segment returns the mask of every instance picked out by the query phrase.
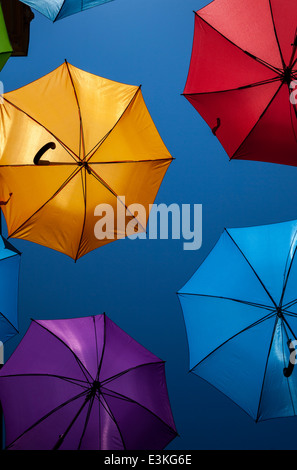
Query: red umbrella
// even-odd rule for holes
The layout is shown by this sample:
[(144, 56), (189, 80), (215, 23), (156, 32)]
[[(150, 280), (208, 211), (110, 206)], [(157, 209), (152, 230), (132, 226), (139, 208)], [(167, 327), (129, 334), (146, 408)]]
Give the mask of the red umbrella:
[(195, 13), (195, 28), (192, 55), (188, 77), (184, 92), (185, 96), (205, 120), (221, 143), (231, 159), (239, 159), (263, 161), (297, 166), (297, 117), (296, 100), (292, 99), (292, 84), (297, 78), (297, 0), (216, 0)]

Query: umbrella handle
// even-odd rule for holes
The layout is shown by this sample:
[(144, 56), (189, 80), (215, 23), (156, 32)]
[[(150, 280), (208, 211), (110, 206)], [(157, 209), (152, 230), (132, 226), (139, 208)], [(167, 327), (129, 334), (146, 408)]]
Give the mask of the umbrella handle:
[(216, 136), (216, 134), (221, 124), (221, 122), (220, 118), (217, 118), (217, 125), (212, 129), (212, 133)]
[[(292, 362), (290, 358), (290, 360), (288, 366), (288, 367), (283, 369), (283, 373), (286, 378), (289, 378), (292, 374), (294, 369), (295, 363)], [(290, 351), (290, 356), (291, 358), (291, 354), (296, 352), (294, 351), (296, 351), (294, 346), (292, 346), (292, 340), (289, 340), (287, 343), (288, 347)]]
[(50, 161), (43, 160), (41, 161), (42, 156), (50, 149), (54, 150), (56, 148), (56, 144), (54, 142), (50, 142), (46, 144), (36, 153), (36, 154), (33, 161), (35, 165), (50, 165)]

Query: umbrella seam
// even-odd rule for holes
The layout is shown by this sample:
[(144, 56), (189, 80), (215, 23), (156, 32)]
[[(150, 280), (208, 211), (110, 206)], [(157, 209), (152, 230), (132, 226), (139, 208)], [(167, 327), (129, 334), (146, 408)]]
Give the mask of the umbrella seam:
[(279, 40), (278, 35), (276, 30), (276, 26), (275, 22), (274, 17), (271, 0), (269, 0), (269, 4), (270, 8), (272, 21), (274, 30), (275, 37), (278, 47), (280, 55), (280, 56), (283, 66), (284, 70), (286, 68), (286, 64), (284, 60), (283, 54), (281, 49)]
[[(99, 395), (99, 411), (100, 409), (100, 404), (101, 404), (112, 420), (115, 424), (119, 433), (124, 449), (124, 450), (128, 450), (127, 449), (120, 427), (115, 418), (103, 394), (102, 393), (100, 397)], [(104, 405), (102, 401), (102, 399), (103, 397), (106, 407)], [(101, 446), (101, 440), (100, 442), (100, 448)]]
[[(20, 108), (10, 101), (3, 94), (2, 98), (17, 110), (24, 114), (30, 119), (38, 125), (40, 126), (53, 137), (72, 158), (77, 164), (77, 159), (76, 161), (75, 156), (79, 161), (79, 157), (65, 144), (53, 133), (46, 127), (30, 115), (25, 111)], [(34, 164), (31, 166), (35, 166)]]
[[(69, 65), (66, 59), (65, 61), (67, 69), (70, 79), (73, 89), (78, 110), (80, 122), (80, 134), (79, 153), (79, 160), (83, 161), (85, 157), (85, 146), (84, 135), (83, 124), (82, 115), (78, 98), (77, 94), (72, 75), (70, 71)], [(81, 144), (83, 148), (83, 158), (81, 159)]]
[(165, 425), (174, 435), (177, 435), (177, 432), (167, 423), (161, 418), (148, 408), (147, 407), (132, 399), (126, 396), (105, 387), (104, 388), (112, 394), (118, 395), (116, 397), (107, 393), (103, 392), (102, 393), (103, 396), (106, 395), (116, 399), (121, 399), (119, 400), (127, 401), (140, 407), (147, 411), (148, 413), (152, 415)]
[(192, 372), (204, 362), (211, 356), (224, 346), (235, 338), (249, 330), (270, 319), (274, 317), (275, 314), (270, 314), (257, 321), (235, 334), (231, 337), (218, 346), (200, 361), (194, 366), (190, 369), (190, 372)]
[(28, 428), (23, 431), (20, 435), (9, 444), (7, 445), (7, 449), (11, 447), (20, 439), (34, 428), (40, 424), (50, 416), (58, 411), (65, 406), (66, 406), (79, 398), (83, 397), (86, 392), (82, 392), (82, 393), (75, 396), (62, 403), (42, 417), (34, 423)]
[(86, 208), (87, 204), (87, 199), (86, 201), (87, 195), (87, 172), (86, 167), (83, 175), (83, 168), (81, 172), (82, 184), (82, 188), (84, 204), (84, 212), (82, 228), (80, 239), (78, 245), (77, 252), (75, 257), (75, 261), (76, 263), (79, 257), (79, 253), (81, 248), (81, 245), (85, 229), (87, 210)]
[(265, 291), (276, 308), (277, 308), (277, 305), (272, 296), (255, 270), (243, 252), (232, 237), (227, 229), (225, 231), (229, 236), (232, 241), (244, 258), (250, 267), (261, 284)]
[(81, 168), (76, 169), (68, 177), (48, 200), (41, 206), (30, 216), (16, 229), (10, 234), (8, 238), (15, 237), (20, 230), (20, 229), (24, 228), (29, 221), (39, 212), (51, 201), (58, 195), (81, 170)]
[[(78, 364), (86, 379), (90, 386), (91, 385), (93, 381), (93, 379), (90, 373), (78, 357), (72, 349), (60, 338), (54, 333), (45, 326), (40, 324), (37, 320), (32, 319), (32, 322), (36, 324), (40, 327), (42, 328), (49, 333), (66, 347), (71, 353), (74, 357)], [(90, 382), (89, 381), (87, 377), (89, 375), (90, 379), (91, 377), (92, 382)], [(86, 374), (84, 372), (85, 370)]]
[(264, 389), (269, 360), (273, 343), (276, 329), (279, 319), (277, 315), (275, 322), (274, 328), (273, 330), (269, 348), (267, 356), (266, 363), (264, 371), (263, 379), (261, 388), (259, 400), (256, 417), (256, 422), (258, 422), (260, 417), (260, 411), (262, 400)]
[(141, 84), (137, 89), (135, 93), (126, 107), (114, 125), (100, 140), (85, 156), (85, 161), (88, 162), (99, 149), (112, 132), (128, 110), (132, 105), (136, 99), (136, 98), (141, 90)]
[(101, 370), (103, 362), (104, 352), (105, 354), (106, 342), (106, 316), (104, 312), (103, 317), (104, 321), (103, 340), (103, 346), (101, 355), (100, 360), (100, 361), (96, 375), (96, 380), (99, 380)]
[(165, 364), (165, 361), (155, 361), (157, 362), (153, 362), (141, 364), (138, 365), (125, 370), (100, 382), (103, 385), (107, 383), (113, 382), (115, 380), (132, 371), (141, 367), (149, 366), (157, 364)]
[(194, 12), (196, 16), (204, 22), (226, 40), (249, 57), (253, 59), (258, 63), (269, 69), (274, 71), (277, 73), (282, 70), (281, 69), (272, 65), (256, 56), (243, 49), (218, 30), (213, 26), (209, 23), (196, 12)]
[(236, 155), (240, 150), (245, 143), (251, 135), (257, 126), (263, 118), (275, 99), (282, 88), (283, 84), (282, 82), (280, 86), (272, 98), (269, 102), (267, 106), (259, 117), (255, 124), (252, 128), (239, 146), (230, 158), (230, 160), (236, 159), (237, 158)]
[(184, 97), (200, 95), (207, 95), (214, 94), (225, 93), (244, 90), (247, 89), (258, 87), (273, 83), (281, 80), (281, 76), (277, 76), (277, 77), (267, 80), (246, 85), (240, 86), (240, 87), (223, 90), (208, 91), (204, 92), (183, 93), (182, 94)]
[(226, 300), (235, 302), (245, 304), (249, 306), (271, 311), (271, 313), (275, 311), (275, 307), (271, 307), (264, 305), (237, 299), (235, 299), (227, 297), (218, 296), (206, 294), (190, 293), (186, 293), (182, 292), (177, 294), (179, 296), (184, 296), (182, 295), (189, 296), (194, 296), (212, 298), (222, 300)]

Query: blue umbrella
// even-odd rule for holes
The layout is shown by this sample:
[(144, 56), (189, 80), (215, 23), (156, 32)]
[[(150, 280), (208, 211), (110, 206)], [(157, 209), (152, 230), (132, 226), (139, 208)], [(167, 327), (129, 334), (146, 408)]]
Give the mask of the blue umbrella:
[(20, 260), (20, 252), (15, 248), (0, 234), (0, 341), (3, 343), (10, 339), (18, 333), (18, 284)]
[(225, 229), (217, 244), (193, 276), (178, 293), (184, 315), (189, 345), (191, 371), (211, 384), (230, 398), (256, 421), (282, 417), (296, 416), (297, 410), (297, 375), (295, 343), (297, 331), (297, 220), (278, 224), (237, 229)]
[(50, 20), (55, 21), (87, 9), (109, 2), (114, 0), (20, 0), (24, 3), (36, 10), (50, 19)]

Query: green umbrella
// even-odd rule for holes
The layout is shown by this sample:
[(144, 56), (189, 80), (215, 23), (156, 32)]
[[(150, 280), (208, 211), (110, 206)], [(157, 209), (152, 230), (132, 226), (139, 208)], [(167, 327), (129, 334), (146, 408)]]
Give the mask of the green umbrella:
[(13, 51), (11, 46), (6, 28), (6, 27), (2, 10), (1, 3), (0, 4), (0, 72), (9, 58)]

